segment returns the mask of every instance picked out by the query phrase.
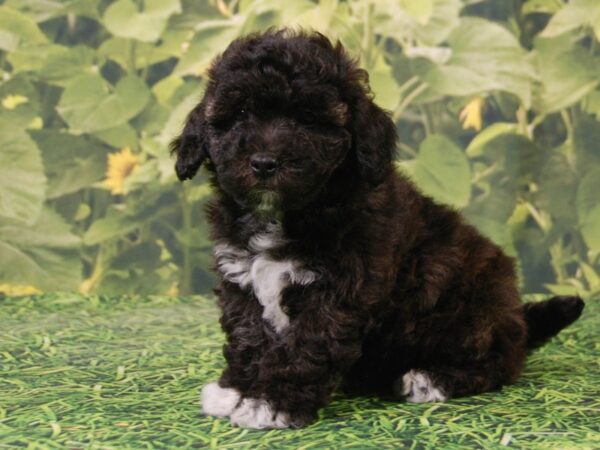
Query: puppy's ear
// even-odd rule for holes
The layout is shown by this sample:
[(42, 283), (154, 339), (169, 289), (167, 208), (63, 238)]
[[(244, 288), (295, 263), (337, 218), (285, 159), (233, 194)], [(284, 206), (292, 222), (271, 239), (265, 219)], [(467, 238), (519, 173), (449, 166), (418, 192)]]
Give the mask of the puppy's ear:
[(183, 181), (187, 179), (191, 179), (196, 173), (204, 161), (209, 158), (206, 135), (207, 130), (207, 126), (205, 114), (205, 102), (203, 101), (189, 114), (182, 133), (170, 143), (170, 148), (171, 154), (176, 154), (175, 170), (179, 180)]
[(395, 125), (389, 114), (376, 105), (368, 97), (360, 101), (354, 118), (354, 139), (353, 143), (361, 177), (373, 185), (379, 184), (382, 180), (390, 166), (396, 150), (397, 135)]

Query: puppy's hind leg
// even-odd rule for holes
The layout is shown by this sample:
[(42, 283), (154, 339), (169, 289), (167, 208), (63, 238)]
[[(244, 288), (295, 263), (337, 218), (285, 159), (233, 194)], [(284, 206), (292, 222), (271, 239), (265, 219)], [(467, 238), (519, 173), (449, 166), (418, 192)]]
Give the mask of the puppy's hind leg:
[(435, 382), (431, 374), (425, 371), (413, 369), (406, 373), (395, 381), (393, 385), (393, 391), (396, 397), (406, 399), (406, 401), (414, 403), (435, 402), (442, 402), (446, 400), (448, 396), (438, 383)]
[(463, 363), (461, 367), (441, 366), (426, 370), (418, 369), (411, 370), (397, 378), (393, 385), (393, 390), (396, 397), (413, 403), (434, 402), (442, 402), (452, 398), (474, 395), (499, 389), (502, 385), (514, 382), (520, 373), (524, 356), (516, 355), (508, 360), (499, 354), (491, 354), (484, 360), (476, 360)]

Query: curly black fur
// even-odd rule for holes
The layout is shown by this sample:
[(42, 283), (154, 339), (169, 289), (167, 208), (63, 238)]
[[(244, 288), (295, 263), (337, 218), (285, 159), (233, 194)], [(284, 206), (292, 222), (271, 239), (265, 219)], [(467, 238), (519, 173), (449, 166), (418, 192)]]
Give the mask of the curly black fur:
[[(191, 178), (205, 161), (217, 194), (207, 210), (214, 240), (236, 254), (220, 253), (221, 280), (217, 289), (223, 314), (220, 321), (228, 339), (223, 351), (228, 364), (218, 384), (237, 393), (230, 412), (233, 422), (246, 426), (300, 426), (310, 423), (338, 385), (355, 394), (394, 395), (394, 385), (409, 371), (418, 369), (445, 398), (482, 393), (515, 381), (521, 372), (528, 347), (542, 342), (579, 317), (583, 304), (579, 298), (558, 298), (531, 308), (520, 303), (513, 260), (464, 221), (458, 213), (425, 197), (391, 165), (397, 137), (391, 117), (372, 102), (367, 75), (346, 53), (340, 44), (332, 45), (324, 35), (281, 31), (271, 31), (238, 39), (211, 66), (205, 97), (190, 114), (184, 130), (171, 146), (177, 157), (176, 171), (180, 179)], [(290, 322), (280, 330), (268, 319), (251, 282), (243, 284), (244, 264), (251, 264), (260, 254), (251, 250), (258, 235), (274, 240), (260, 255), (268, 262), (294, 261), (315, 278), (308, 282), (295, 282), (286, 271), (279, 306)], [(233, 418), (245, 399), (265, 400), (273, 419), (284, 413), (285, 422), (250, 424)], [(276, 169), (266, 175), (256, 169), (256, 155), (271, 161)], [(269, 227), (279, 227), (280, 236), (269, 235)]]

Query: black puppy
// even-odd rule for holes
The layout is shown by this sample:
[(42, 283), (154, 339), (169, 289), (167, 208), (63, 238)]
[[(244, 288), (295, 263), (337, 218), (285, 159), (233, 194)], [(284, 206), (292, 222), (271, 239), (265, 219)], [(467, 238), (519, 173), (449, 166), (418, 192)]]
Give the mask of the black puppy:
[(464, 221), (458, 213), (424, 196), (392, 166), (397, 134), (390, 116), (372, 102), (367, 73), (356, 65), (339, 43), (333, 46), (324, 35), (278, 31), (238, 38), (211, 67), (205, 97), (189, 116), (183, 132), (171, 145), (177, 157), (176, 172), (181, 180), (191, 178), (205, 162), (217, 194), (208, 209), (220, 282), (217, 290), (222, 310), (221, 324), (228, 338), (224, 350), (227, 366), (219, 381), (205, 385), (201, 396), (204, 414), (229, 417), (234, 425), (256, 428), (298, 427), (311, 423), (338, 384), (350, 393), (394, 395), (412, 402), (443, 401), (450, 398), (485, 392), (515, 381), (521, 372), (528, 349), (542, 343), (579, 317), (584, 303), (577, 297), (557, 297), (541, 303), (521, 305), (517, 289), (513, 260)]

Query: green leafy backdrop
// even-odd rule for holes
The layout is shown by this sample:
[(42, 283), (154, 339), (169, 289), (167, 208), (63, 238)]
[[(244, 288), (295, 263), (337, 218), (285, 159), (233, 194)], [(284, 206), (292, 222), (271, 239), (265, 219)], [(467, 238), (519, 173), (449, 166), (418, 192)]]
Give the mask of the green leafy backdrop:
[(273, 26), (315, 28), (340, 41), (368, 68), (376, 101), (392, 113), (401, 137), (399, 166), (428, 194), (463, 211), (470, 221), (519, 260), (524, 291), (579, 292), (583, 294), (600, 291), (600, 3), (596, 0), (345, 0), (228, 0), (196, 1), (188, 0), (0, 0), (0, 291), (69, 290), (136, 293), (190, 293), (210, 290), (210, 248), (201, 206), (211, 194), (203, 176), (183, 185), (176, 182), (166, 146), (201, 95), (209, 62), (239, 35)]

